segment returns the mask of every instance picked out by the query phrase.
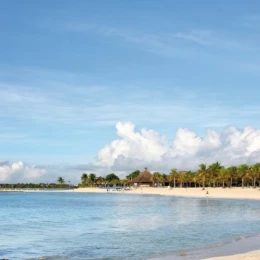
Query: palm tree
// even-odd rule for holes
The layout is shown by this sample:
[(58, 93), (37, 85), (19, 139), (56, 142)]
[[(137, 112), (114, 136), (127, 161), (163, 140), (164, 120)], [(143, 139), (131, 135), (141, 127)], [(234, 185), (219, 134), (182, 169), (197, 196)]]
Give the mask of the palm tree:
[(242, 164), (238, 166), (238, 172), (240, 179), (241, 177), (242, 184), (242, 188), (244, 188), (244, 179), (246, 176), (249, 169), (249, 166), (246, 164)]
[(174, 184), (174, 188), (176, 188), (176, 179), (178, 178), (178, 174), (177, 169), (171, 169), (171, 171), (169, 175), (169, 181), (172, 182), (172, 180)]
[(194, 182), (195, 188), (197, 187), (198, 177), (196, 173), (193, 173), (193, 176), (192, 181)]
[(253, 186), (255, 189), (256, 185), (256, 180), (260, 175), (260, 163), (258, 163), (254, 164), (251, 168), (251, 172), (250, 170), (251, 173), (251, 177), (253, 178)]
[(129, 180), (127, 179), (123, 179), (121, 180), (120, 181), (120, 185), (125, 187), (129, 182)]
[(165, 178), (161, 173), (159, 177), (158, 178), (159, 183), (160, 182), (162, 186), (165, 186)]
[(217, 160), (217, 162), (210, 165), (209, 164), (208, 170), (210, 174), (211, 178), (213, 182), (213, 187), (215, 187), (215, 183), (216, 179), (220, 174), (220, 171), (222, 167), (220, 163)]
[(158, 179), (160, 175), (160, 173), (158, 172), (154, 172), (152, 175), (151, 179), (150, 179), (153, 183), (153, 187), (157, 186), (159, 181)]
[(186, 172), (179, 172), (178, 175), (178, 180), (180, 184), (180, 188), (184, 187), (183, 186), (184, 181), (185, 183), (185, 178)]
[(83, 186), (86, 186), (88, 179), (88, 175), (85, 173), (84, 172), (81, 176), (81, 181)]
[(158, 172), (154, 172), (152, 178), (153, 184), (160, 182), (160, 178), (161, 174)]
[(225, 185), (225, 181), (226, 181), (228, 176), (227, 175), (228, 170), (226, 168), (222, 167), (219, 172), (218, 178), (219, 176), (219, 178), (222, 182), (222, 186), (224, 189)]
[(208, 172), (208, 170), (206, 164), (201, 164), (200, 163), (199, 168), (197, 171), (198, 174), (202, 179), (203, 191), (205, 188), (205, 182)]
[(108, 183), (113, 186), (117, 186), (118, 183), (120, 183), (120, 180), (114, 179), (113, 179)]
[(92, 173), (90, 173), (89, 176), (88, 180), (90, 183), (92, 187), (94, 183), (95, 183), (96, 179), (96, 174)]
[[(259, 185), (260, 187), (260, 170), (259, 171), (257, 176)], [(260, 163), (257, 163), (257, 166), (258, 164), (260, 169), (260, 167)]]
[(189, 171), (185, 173), (184, 178), (185, 183), (186, 181), (186, 187), (187, 185), (188, 183), (190, 187), (194, 177), (194, 174), (190, 171)]
[(233, 185), (233, 180), (236, 176), (237, 178), (237, 167), (235, 166), (231, 166), (227, 168), (227, 175), (230, 179), (230, 187), (234, 186)]
[(65, 180), (61, 177), (60, 176), (57, 180), (58, 183), (60, 184), (64, 184), (65, 182)]

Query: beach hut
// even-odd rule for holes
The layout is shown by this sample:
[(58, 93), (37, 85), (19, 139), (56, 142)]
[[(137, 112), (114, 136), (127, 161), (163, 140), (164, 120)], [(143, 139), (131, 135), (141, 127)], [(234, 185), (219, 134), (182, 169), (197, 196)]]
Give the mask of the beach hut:
[(144, 168), (144, 171), (140, 173), (137, 177), (132, 180), (132, 184), (135, 186), (153, 186), (153, 175), (149, 172), (147, 168)]

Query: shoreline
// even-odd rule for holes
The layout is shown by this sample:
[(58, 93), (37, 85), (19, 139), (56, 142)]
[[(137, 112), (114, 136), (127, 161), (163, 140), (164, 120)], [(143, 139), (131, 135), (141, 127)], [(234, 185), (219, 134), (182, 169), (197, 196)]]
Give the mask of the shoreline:
[[(202, 188), (173, 188), (169, 189), (168, 187), (161, 187), (157, 188), (151, 187), (143, 187), (133, 188), (130, 190), (118, 191), (114, 191), (110, 190), (108, 193), (106, 188), (94, 188), (79, 188), (74, 190), (74, 192), (93, 193), (99, 193), (128, 194), (159, 195), (180, 197), (199, 198), (207, 198), (230, 199), (239, 199), (260, 200), (260, 191), (259, 187), (257, 188), (242, 188), (238, 187), (228, 188), (206, 188), (203, 191)], [(208, 195), (205, 193), (208, 192)]]
[[(240, 188), (242, 187), (223, 188), (217, 187), (219, 188), (206, 188), (203, 191), (202, 188), (173, 188), (169, 189), (168, 187), (142, 187), (132, 188), (129, 190), (116, 190), (110, 187), (108, 192), (107, 188), (89, 187), (84, 188), (66, 189), (2, 189), (0, 187), (0, 193), (11, 192), (31, 192), (35, 193), (42, 192), (63, 192), (94, 193), (122, 194), (150, 195), (172, 196), (176, 197), (199, 198), (227, 199), (248, 200), (260, 200), (260, 187), (254, 188), (250, 187)], [(208, 192), (208, 195), (205, 193)]]
[(260, 250), (256, 251), (252, 251), (244, 254), (240, 254), (228, 256), (215, 257), (206, 259), (204, 260), (259, 260), (260, 258)]
[(192, 249), (187, 251), (183, 251), (186, 255), (181, 255), (182, 251), (179, 251), (179, 254), (174, 253), (161, 256), (153, 257), (148, 260), (184, 260), (182, 259), (189, 260), (260, 260), (260, 251), (259, 247), (260, 241), (260, 234), (258, 233), (251, 236), (247, 236), (236, 239), (232, 241), (221, 244), (217, 244), (209, 246), (199, 249)]

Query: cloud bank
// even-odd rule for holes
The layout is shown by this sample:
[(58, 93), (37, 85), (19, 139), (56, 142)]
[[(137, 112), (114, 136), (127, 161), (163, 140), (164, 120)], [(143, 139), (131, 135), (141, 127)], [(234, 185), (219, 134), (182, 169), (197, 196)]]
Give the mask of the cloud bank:
[(41, 177), (46, 174), (46, 170), (38, 167), (36, 166), (30, 166), (21, 161), (17, 162), (15, 162), (10, 165), (8, 161), (3, 161), (5, 162), (0, 162), (0, 182), (6, 183), (6, 182), (10, 183), (17, 182), (31, 182), (38, 181), (40, 177)]
[(21, 161), (10, 164), (8, 161), (0, 162), (0, 182), (35, 182), (53, 179), (61, 175), (66, 179), (76, 183), (80, 181), (80, 176), (82, 172), (94, 172), (98, 175), (106, 175), (112, 171), (122, 177), (137, 169), (141, 169), (148, 166), (151, 171), (159, 171), (165, 173), (169, 173), (170, 169), (175, 168), (179, 170), (196, 170), (201, 162), (209, 164), (219, 160), (224, 166), (237, 165), (244, 163), (252, 164), (260, 161), (260, 130), (249, 126), (243, 129), (239, 129), (233, 126), (226, 127), (220, 132), (210, 129), (206, 130), (204, 136), (199, 136), (192, 130), (185, 128), (179, 128), (176, 132), (171, 141), (168, 138), (153, 130), (144, 128), (139, 131), (135, 130), (135, 125), (131, 122), (118, 122), (116, 125), (117, 134), (118, 138), (105, 146), (97, 153), (96, 162), (77, 165), (49, 165), (44, 167), (30, 166)]
[(125, 171), (133, 170), (137, 168), (148, 166), (152, 170), (165, 171), (166, 173), (172, 168), (178, 168), (179, 170), (190, 169), (196, 169), (200, 163), (211, 163), (219, 160), (224, 166), (235, 165), (242, 163), (254, 163), (260, 161), (260, 130), (250, 127), (246, 127), (240, 130), (232, 126), (227, 127), (220, 133), (212, 129), (208, 129), (203, 137), (198, 136), (194, 131), (184, 128), (179, 128), (171, 142), (164, 136), (153, 130), (148, 130), (144, 128), (139, 132), (135, 130), (135, 125), (130, 122), (118, 122), (116, 126), (118, 138), (99, 151), (97, 157), (97, 164), (104, 167), (110, 167), (114, 170)]

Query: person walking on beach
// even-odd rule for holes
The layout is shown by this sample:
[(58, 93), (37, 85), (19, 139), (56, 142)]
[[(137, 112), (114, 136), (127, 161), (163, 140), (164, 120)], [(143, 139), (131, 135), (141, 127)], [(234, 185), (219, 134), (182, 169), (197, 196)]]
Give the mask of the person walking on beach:
[(208, 197), (209, 196), (209, 192), (207, 190), (206, 192), (206, 196)]

